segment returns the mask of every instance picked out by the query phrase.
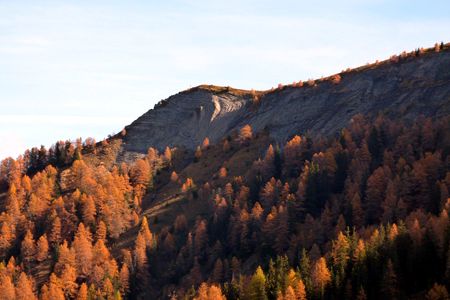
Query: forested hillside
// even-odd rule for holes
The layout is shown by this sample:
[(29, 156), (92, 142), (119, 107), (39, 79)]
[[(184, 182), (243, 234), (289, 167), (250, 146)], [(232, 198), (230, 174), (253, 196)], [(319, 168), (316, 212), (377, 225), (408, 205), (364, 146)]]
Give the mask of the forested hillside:
[(1, 165), (1, 180), (5, 193), (1, 194), (0, 237), (0, 294), (2, 299), (167, 299), (315, 299), (342, 298), (349, 299), (410, 298), (447, 299), (450, 280), (449, 250), (450, 118), (419, 118), (413, 122), (396, 121), (379, 115), (374, 121), (358, 114), (338, 136), (329, 138), (295, 135), (285, 145), (275, 145), (265, 132), (255, 133), (249, 125), (213, 145), (206, 139), (194, 153), (170, 147), (160, 154), (153, 148), (131, 164), (115, 163), (121, 139), (109, 139), (97, 144), (91, 140), (75, 143), (59, 143), (50, 149), (32, 149), (16, 160), (6, 158)]

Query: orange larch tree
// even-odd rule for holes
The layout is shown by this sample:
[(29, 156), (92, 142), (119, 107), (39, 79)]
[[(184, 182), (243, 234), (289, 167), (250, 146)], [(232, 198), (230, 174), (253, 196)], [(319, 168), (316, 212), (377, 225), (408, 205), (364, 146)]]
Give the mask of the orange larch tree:
[(314, 287), (316, 293), (319, 297), (323, 298), (325, 291), (326, 288), (331, 281), (331, 274), (327, 267), (326, 263), (325, 258), (322, 257), (317, 260), (312, 269), (311, 272), (312, 283)]
[(96, 241), (97, 240), (106, 240), (107, 234), (107, 227), (105, 223), (102, 220), (98, 223), (97, 228), (95, 234)]
[(129, 290), (129, 281), (130, 277), (128, 265), (125, 262), (121, 267), (119, 276), (120, 286), (120, 290), (122, 294), (127, 294)]
[(16, 300), (16, 296), (15, 289), (14, 285), (10, 277), (6, 275), (0, 275), (0, 293), (2, 297), (2, 299), (9, 300)]
[(207, 137), (205, 137), (202, 143), (202, 149), (207, 149), (209, 147), (210, 143), (209, 138)]
[(154, 238), (152, 233), (149, 227), (147, 218), (145, 215), (142, 220), (140, 228), (140, 232), (144, 238), (145, 239), (146, 245), (149, 250), (154, 248)]
[(80, 300), (88, 300), (88, 288), (86, 283), (82, 283), (78, 291), (77, 298), (75, 299)]
[(37, 300), (37, 298), (33, 290), (33, 286), (32, 282), (24, 272), (22, 272), (19, 277), (16, 288), (16, 299), (19, 300)]
[(151, 176), (151, 170), (149, 165), (147, 161), (142, 159), (140, 159), (136, 161), (135, 165), (133, 165), (130, 171), (130, 178), (132, 182), (136, 185), (138, 185), (147, 186), (150, 180)]
[(80, 223), (73, 242), (73, 247), (75, 252), (76, 264), (78, 273), (83, 276), (87, 277), (90, 273), (92, 266), (92, 242), (91, 235), (88, 229), (86, 229), (83, 223)]
[(26, 266), (26, 267), (30, 267), (31, 262), (34, 261), (36, 253), (36, 246), (35, 242), (33, 238), (33, 235), (29, 229), (26, 233), (21, 245), (21, 254), (23, 259)]
[(41, 262), (47, 259), (48, 255), (49, 247), (48, 241), (46, 235), (47, 234), (43, 234), (38, 240), (37, 243), (36, 260), (39, 262)]
[(252, 131), (252, 127), (248, 124), (244, 126), (240, 129), (239, 135), (239, 139), (242, 141), (245, 141), (251, 139), (253, 135)]
[(89, 195), (84, 194), (81, 196), (82, 214), (83, 222), (87, 225), (93, 225), (95, 224), (96, 210), (95, 202), (93, 197)]

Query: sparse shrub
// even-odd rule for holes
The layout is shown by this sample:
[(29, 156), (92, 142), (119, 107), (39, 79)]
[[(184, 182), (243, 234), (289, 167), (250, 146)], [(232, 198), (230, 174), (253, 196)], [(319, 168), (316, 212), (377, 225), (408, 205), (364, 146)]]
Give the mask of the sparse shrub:
[(174, 170), (171, 174), (171, 177), (170, 178), (172, 182), (177, 182), (178, 180), (178, 175)]
[(441, 48), (440, 47), (439, 43), (435, 43), (434, 48), (435, 52), (439, 52)]
[(198, 162), (202, 155), (202, 151), (200, 146), (197, 146), (196, 150), (194, 156), (195, 154), (195, 158), (194, 161), (197, 162)]
[(396, 63), (400, 60), (399, 59), (398, 55), (393, 55), (390, 57), (390, 61), (393, 63)]
[(227, 169), (225, 167), (221, 167), (219, 171), (219, 178), (226, 178), (227, 176)]
[(239, 138), (242, 141), (248, 140), (252, 138), (252, 129), (250, 125), (248, 124), (244, 126), (243, 126), (240, 131)]
[(209, 138), (207, 137), (205, 137), (202, 143), (202, 149), (208, 149), (210, 144)]
[(187, 178), (185, 182), (185, 184), (184, 182), (181, 189), (183, 193), (184, 191), (184, 193), (189, 191), (195, 189), (196, 187), (193, 180), (191, 179), (193, 178)]
[(337, 75), (332, 76), (331, 80), (333, 84), (336, 84), (340, 83), (341, 79), (341, 76), (339, 74), (335, 74)]
[(224, 152), (228, 152), (230, 149), (230, 145), (228, 141), (229, 140), (225, 140), (223, 144), (223, 150)]

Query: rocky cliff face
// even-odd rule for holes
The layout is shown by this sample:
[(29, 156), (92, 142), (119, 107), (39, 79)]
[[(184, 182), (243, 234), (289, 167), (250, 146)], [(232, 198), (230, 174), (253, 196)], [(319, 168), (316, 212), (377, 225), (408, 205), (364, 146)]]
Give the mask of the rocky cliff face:
[(420, 115), (440, 117), (450, 114), (450, 51), (446, 49), (437, 53), (431, 51), (416, 57), (408, 57), (396, 62), (387, 61), (376, 65), (364, 67), (340, 74), (340, 82), (334, 84), (331, 79), (318, 81), (312, 86), (306, 84), (301, 87), (287, 86), (273, 91), (257, 92), (258, 104), (254, 103), (254, 92), (208, 86), (202, 86), (182, 92), (167, 99), (126, 127), (126, 134), (123, 138), (123, 150), (128, 153), (145, 153), (150, 146), (161, 149), (167, 146), (182, 146), (193, 149), (200, 144), (205, 137), (209, 137), (211, 142), (217, 142), (225, 136), (247, 124), (251, 125), (254, 131), (268, 130), (275, 140), (283, 142), (294, 134), (309, 132), (317, 134), (329, 135), (337, 132), (348, 123), (352, 116), (360, 113), (374, 116), (379, 112), (404, 118), (414, 118)]

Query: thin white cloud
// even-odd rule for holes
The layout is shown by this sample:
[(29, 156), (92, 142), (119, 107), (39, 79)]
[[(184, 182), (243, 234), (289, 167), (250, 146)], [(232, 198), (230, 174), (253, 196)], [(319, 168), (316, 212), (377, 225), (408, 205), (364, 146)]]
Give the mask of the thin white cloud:
[(40, 46), (38, 47), (48, 46), (50, 43), (48, 39), (44, 37), (38, 36), (29, 36), (25, 37), (17, 38), (15, 41), (16, 43), (25, 45), (30, 46)]

